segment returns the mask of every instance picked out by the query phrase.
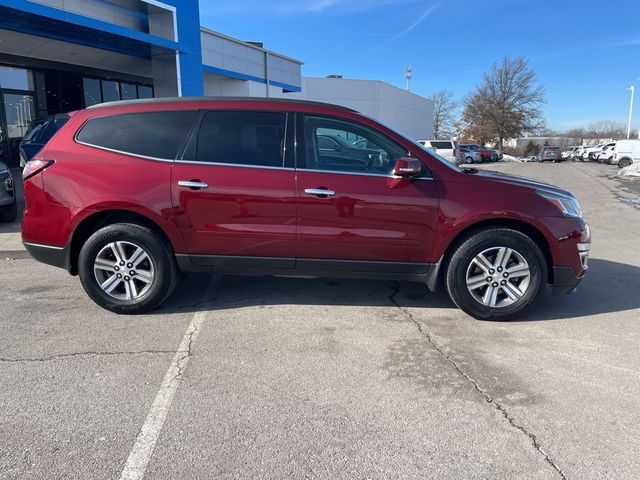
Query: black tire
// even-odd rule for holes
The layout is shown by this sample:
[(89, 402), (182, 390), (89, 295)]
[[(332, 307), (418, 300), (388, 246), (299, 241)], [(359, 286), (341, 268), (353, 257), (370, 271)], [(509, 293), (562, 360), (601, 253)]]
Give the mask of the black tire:
[[(446, 273), (446, 288), (453, 302), (466, 313), (479, 320), (507, 320), (518, 316), (536, 300), (544, 290), (547, 279), (547, 265), (542, 252), (535, 242), (528, 236), (516, 230), (505, 228), (489, 228), (479, 231), (468, 237), (457, 246), (450, 259)], [(475, 298), (467, 287), (467, 272), (474, 258), (479, 254), (489, 249), (497, 247), (506, 247), (512, 249), (525, 259), (529, 268), (529, 283), (523, 295), (511, 305), (499, 307), (490, 307)], [(499, 290), (501, 298), (506, 297), (503, 290)], [(500, 275), (494, 272), (494, 276)]]
[(17, 204), (15, 202), (11, 205), (0, 208), (0, 222), (5, 223), (11, 223), (16, 221), (18, 213), (17, 208)]
[(469, 156), (470, 157), (465, 157), (466, 164), (467, 163), (472, 163), (470, 164), (474, 163), (473, 158)]
[[(89, 297), (101, 307), (118, 314), (138, 314), (148, 312), (157, 307), (167, 299), (174, 289), (178, 278), (178, 269), (172, 247), (167, 240), (155, 231), (145, 226), (128, 223), (121, 223), (107, 226), (93, 233), (82, 247), (78, 261), (78, 271), (82, 285)], [(115, 298), (102, 289), (94, 272), (94, 263), (99, 253), (112, 242), (126, 242), (129, 248), (141, 247), (149, 258), (147, 265), (152, 264), (153, 278), (146, 291), (141, 287), (140, 297), (136, 299), (123, 299)], [(120, 279), (123, 289), (125, 283)], [(126, 276), (126, 271), (120, 273)], [(140, 281), (138, 276), (135, 281)]]
[(624, 168), (631, 165), (632, 163), (631, 159), (627, 158), (622, 158), (618, 163), (619, 168)]

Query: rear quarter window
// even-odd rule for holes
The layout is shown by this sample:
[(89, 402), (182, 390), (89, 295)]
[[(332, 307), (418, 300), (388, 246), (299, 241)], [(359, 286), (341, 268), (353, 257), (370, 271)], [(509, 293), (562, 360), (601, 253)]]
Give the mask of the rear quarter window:
[(452, 149), (452, 142), (448, 141), (431, 141), (431, 146), (437, 149)]
[(75, 137), (78, 142), (92, 146), (148, 157), (174, 160), (196, 115), (196, 111), (154, 111), (98, 117), (88, 120)]

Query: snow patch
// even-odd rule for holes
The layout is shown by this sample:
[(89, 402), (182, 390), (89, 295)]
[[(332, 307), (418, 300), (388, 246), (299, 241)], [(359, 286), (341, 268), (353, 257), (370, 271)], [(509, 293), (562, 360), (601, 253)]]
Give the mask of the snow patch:
[(518, 157), (519, 158), (510, 155), (504, 154), (503, 155), (502, 161), (509, 162), (521, 162), (522, 160)]
[(640, 177), (640, 163), (637, 163), (623, 168), (618, 172), (618, 176), (627, 176)]

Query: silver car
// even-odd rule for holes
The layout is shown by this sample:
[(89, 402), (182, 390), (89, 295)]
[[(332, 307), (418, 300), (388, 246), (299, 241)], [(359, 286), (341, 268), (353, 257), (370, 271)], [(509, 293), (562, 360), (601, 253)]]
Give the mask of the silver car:
[(460, 148), (461, 153), (463, 158), (463, 163), (482, 163), (483, 161), (483, 157), (478, 153), (474, 151), (464, 148)]

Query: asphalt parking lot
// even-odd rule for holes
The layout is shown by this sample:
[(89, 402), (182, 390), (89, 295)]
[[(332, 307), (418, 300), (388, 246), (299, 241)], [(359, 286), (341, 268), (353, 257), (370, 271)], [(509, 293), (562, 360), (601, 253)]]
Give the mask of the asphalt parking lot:
[(599, 164), (499, 163), (482, 167), (541, 179), (571, 189), (580, 200), (594, 236), (589, 274), (575, 294), (559, 298), (548, 295), (520, 321), (507, 323), (479, 322), (458, 311), (444, 293), (431, 294), (420, 284), (372, 281), (188, 275), (162, 310), (140, 317), (118, 316), (100, 309), (86, 297), (77, 279), (20, 255), (0, 259), (3, 283), (0, 300), (0, 479), (204, 478), (416, 478), (637, 479), (640, 469), (640, 181), (609, 178), (615, 168)]

